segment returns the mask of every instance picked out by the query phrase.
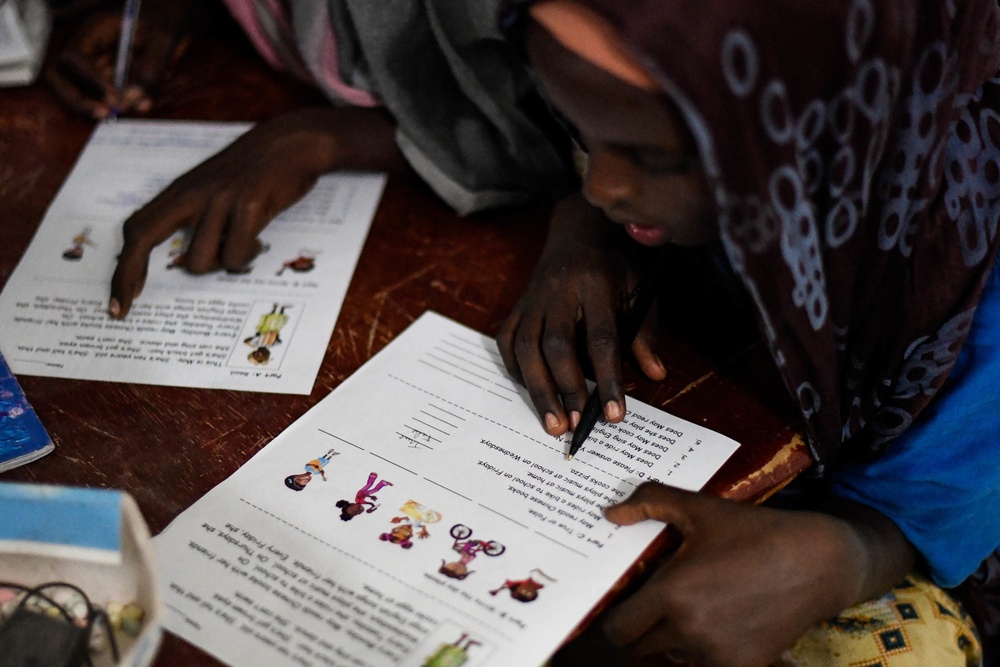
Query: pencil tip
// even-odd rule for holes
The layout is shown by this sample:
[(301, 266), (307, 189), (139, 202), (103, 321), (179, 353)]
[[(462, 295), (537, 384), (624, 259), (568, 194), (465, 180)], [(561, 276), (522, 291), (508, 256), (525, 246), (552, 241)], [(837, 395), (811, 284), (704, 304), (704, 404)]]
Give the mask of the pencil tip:
[(566, 459), (568, 461), (572, 460), (573, 459), (573, 455), (571, 454), (567, 454)]

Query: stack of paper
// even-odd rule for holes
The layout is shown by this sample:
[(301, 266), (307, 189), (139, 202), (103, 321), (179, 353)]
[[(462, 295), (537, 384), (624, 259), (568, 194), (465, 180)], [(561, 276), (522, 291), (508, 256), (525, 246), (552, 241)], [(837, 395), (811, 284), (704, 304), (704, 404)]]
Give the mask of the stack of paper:
[(44, 57), (51, 28), (51, 21), (45, 0), (0, 0), (0, 85), (7, 86), (29, 85), (34, 81), (40, 69)]

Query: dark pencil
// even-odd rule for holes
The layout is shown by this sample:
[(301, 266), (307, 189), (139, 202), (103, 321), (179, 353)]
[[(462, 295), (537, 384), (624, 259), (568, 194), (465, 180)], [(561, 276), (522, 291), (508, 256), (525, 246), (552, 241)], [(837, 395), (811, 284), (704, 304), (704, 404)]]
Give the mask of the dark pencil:
[[(635, 300), (626, 317), (619, 336), (622, 349), (630, 348), (644, 321), (657, 290), (655, 284), (663, 262), (664, 252), (659, 252), (645, 276), (640, 280), (636, 292)], [(603, 412), (601, 399), (596, 385), (589, 396), (573, 434), (566, 460), (571, 460), (589, 437), (593, 429)]]

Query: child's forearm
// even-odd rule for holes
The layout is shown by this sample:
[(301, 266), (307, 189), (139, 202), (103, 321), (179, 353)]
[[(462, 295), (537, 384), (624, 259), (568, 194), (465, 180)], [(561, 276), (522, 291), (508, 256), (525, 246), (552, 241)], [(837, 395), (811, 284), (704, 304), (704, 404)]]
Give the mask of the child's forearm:
[(857, 568), (857, 589), (845, 607), (878, 597), (900, 581), (918, 565), (919, 557), (916, 550), (893, 521), (880, 512), (856, 502), (840, 499), (833, 499), (824, 506), (823, 511), (841, 521), (846, 541), (850, 548), (847, 552)]
[(317, 107), (293, 111), (272, 122), (280, 123), (289, 140), (300, 139), (315, 162), (314, 168), (318, 173), (344, 169), (350, 169), (404, 173), (410, 172), (410, 168), (395, 142), (396, 125), (389, 113), (377, 108), (337, 107)]

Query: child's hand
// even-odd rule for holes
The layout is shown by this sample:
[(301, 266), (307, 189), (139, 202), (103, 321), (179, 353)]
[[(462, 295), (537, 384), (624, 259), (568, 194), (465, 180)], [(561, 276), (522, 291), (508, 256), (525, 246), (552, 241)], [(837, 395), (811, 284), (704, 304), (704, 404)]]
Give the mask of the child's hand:
[[(681, 663), (693, 662), (702, 667), (761, 667), (771, 662), (812, 626), (861, 601), (876, 596), (901, 579), (912, 565), (911, 547), (900, 546), (901, 533), (881, 514), (871, 523), (840, 518), (817, 512), (779, 510), (738, 503), (656, 484), (645, 484), (623, 503), (605, 509), (606, 517), (616, 524), (628, 525), (649, 519), (671, 523), (682, 535), (681, 545), (636, 593), (610, 612), (604, 627), (611, 641), (641, 654), (655, 654)], [(883, 537), (870, 541), (864, 536), (872, 525)], [(881, 571), (871, 565), (876, 562), (894, 563)]]
[(125, 316), (144, 285), (151, 250), (182, 228), (192, 228), (193, 234), (184, 259), (185, 269), (198, 275), (220, 268), (237, 271), (246, 266), (262, 248), (256, 236), (277, 214), (307, 194), (321, 174), (340, 167), (383, 170), (398, 169), (403, 161), (394, 143), (394, 123), (379, 110), (329, 107), (292, 112), (255, 126), (228, 147), (180, 177), (124, 222), (124, 243), (112, 281), (109, 313), (118, 319)]
[(190, 41), (194, 17), (203, 18), (196, 5), (189, 0), (148, 0), (143, 6), (136, 32), (125, 89), (120, 91), (115, 88), (114, 79), (122, 14), (121, 8), (96, 10), (84, 19), (64, 49), (52, 58), (43, 76), (54, 94), (74, 112), (98, 120), (108, 117), (113, 110), (122, 115), (148, 112), (153, 106), (152, 92), (170, 66), (181, 57)]
[[(497, 341), (507, 371), (526, 386), (549, 435), (560, 435), (575, 426), (589, 394), (577, 352), (579, 343), (584, 343), (593, 369), (606, 420), (618, 422), (625, 416), (623, 385), (617, 319), (623, 302), (632, 284), (622, 252), (619, 230), (578, 194), (561, 201), (553, 213), (549, 239), (526, 291), (501, 328)], [(650, 317), (631, 348), (643, 371), (653, 379), (663, 379), (664, 369), (653, 351), (653, 331), (649, 324), (656, 318)]]

